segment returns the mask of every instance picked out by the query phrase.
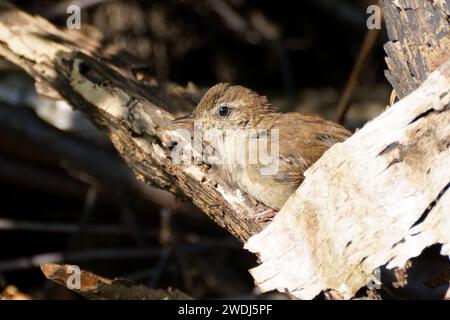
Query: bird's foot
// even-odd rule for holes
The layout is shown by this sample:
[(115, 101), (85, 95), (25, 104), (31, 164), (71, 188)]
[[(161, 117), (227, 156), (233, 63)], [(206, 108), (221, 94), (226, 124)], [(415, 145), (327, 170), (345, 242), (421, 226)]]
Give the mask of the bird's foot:
[(265, 210), (256, 214), (251, 215), (251, 218), (255, 219), (255, 221), (268, 222), (272, 221), (275, 216), (275, 215), (279, 212), (271, 208), (266, 210)]

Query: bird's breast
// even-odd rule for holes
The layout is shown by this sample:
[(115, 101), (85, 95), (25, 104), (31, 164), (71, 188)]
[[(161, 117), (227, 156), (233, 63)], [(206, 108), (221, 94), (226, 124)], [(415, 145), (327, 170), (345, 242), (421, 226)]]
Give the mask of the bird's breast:
[[(261, 136), (255, 135), (253, 131), (224, 137), (216, 141), (216, 156), (219, 161), (214, 166), (218, 170), (220, 175), (233, 187), (238, 188), (254, 198), (270, 207), (279, 210), (287, 198), (294, 190), (291, 185), (282, 182), (276, 178), (278, 173), (278, 167), (269, 159), (274, 158), (279, 159), (279, 154), (265, 154), (262, 156)], [(264, 146), (268, 141), (263, 141)]]

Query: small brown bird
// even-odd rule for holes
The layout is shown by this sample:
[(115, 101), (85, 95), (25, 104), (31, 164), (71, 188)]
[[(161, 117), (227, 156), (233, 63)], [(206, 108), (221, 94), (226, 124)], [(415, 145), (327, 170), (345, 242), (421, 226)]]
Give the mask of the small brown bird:
[(255, 216), (262, 219), (271, 218), (283, 205), (304, 179), (303, 174), (309, 166), (319, 159), (326, 150), (336, 143), (343, 141), (350, 136), (350, 132), (338, 124), (323, 119), (318, 116), (296, 112), (284, 113), (279, 112), (270, 105), (266, 97), (259, 95), (253, 91), (244, 87), (221, 83), (209, 89), (191, 114), (174, 120), (175, 123), (194, 122), (202, 124), (202, 130), (217, 130), (222, 133), (231, 130), (240, 130), (246, 132), (245, 138), (260, 140), (264, 136), (260, 132), (268, 132), (265, 136), (267, 141), (276, 130), (278, 137), (274, 141), (278, 144), (277, 165), (277, 170), (268, 174), (261, 170), (268, 166), (258, 159), (257, 163), (244, 163), (234, 160), (229, 153), (239, 153), (239, 147), (245, 144), (244, 140), (229, 139), (229, 142), (219, 138), (217, 156), (220, 161), (214, 166), (229, 184), (243, 191), (272, 209), (261, 213)]

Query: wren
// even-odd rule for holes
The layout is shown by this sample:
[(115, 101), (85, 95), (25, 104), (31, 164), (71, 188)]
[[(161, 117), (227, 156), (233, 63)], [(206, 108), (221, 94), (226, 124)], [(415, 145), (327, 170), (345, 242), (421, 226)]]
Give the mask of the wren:
[(277, 171), (267, 174), (262, 170), (264, 166), (259, 159), (256, 163), (236, 162), (229, 154), (242, 145), (244, 141), (231, 140), (224, 146), (224, 142), (218, 143), (218, 164), (214, 165), (221, 177), (231, 186), (239, 189), (265, 205), (271, 209), (254, 216), (261, 219), (272, 218), (299, 186), (304, 179), (303, 172), (319, 159), (326, 150), (335, 144), (343, 141), (351, 135), (347, 129), (333, 122), (325, 120), (319, 116), (295, 112), (283, 113), (278, 111), (270, 105), (266, 97), (262, 96), (247, 88), (223, 83), (219, 83), (208, 90), (191, 114), (174, 120), (174, 124), (190, 122), (201, 123), (203, 130), (215, 130), (221, 132), (229, 130), (236, 130), (240, 132), (252, 132), (244, 136), (248, 139), (261, 139), (259, 132), (267, 132), (266, 137), (272, 132), (277, 132)]

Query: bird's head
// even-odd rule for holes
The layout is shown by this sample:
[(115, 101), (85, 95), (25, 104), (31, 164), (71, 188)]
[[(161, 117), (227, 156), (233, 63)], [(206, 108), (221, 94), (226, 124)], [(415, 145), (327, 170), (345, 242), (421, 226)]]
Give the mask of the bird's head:
[(205, 128), (209, 128), (213, 127), (219, 129), (242, 129), (253, 126), (254, 122), (266, 114), (275, 112), (268, 102), (267, 97), (259, 95), (250, 89), (240, 86), (235, 86), (225, 83), (219, 83), (208, 90), (191, 114), (175, 119), (173, 123), (201, 122)]

